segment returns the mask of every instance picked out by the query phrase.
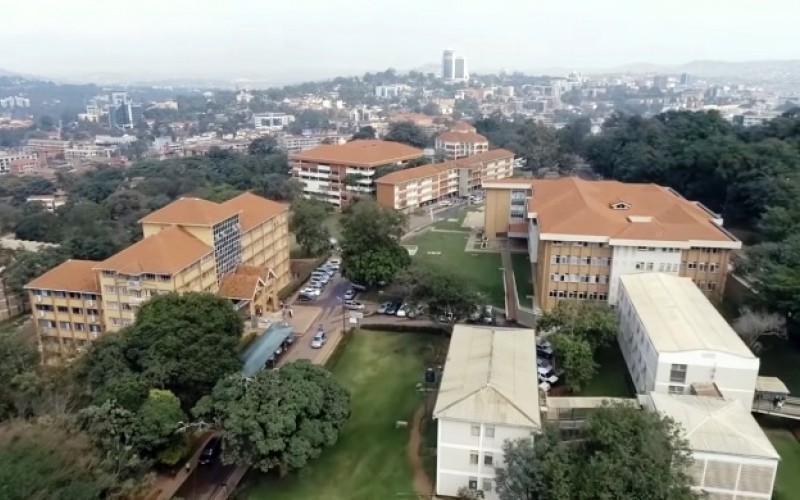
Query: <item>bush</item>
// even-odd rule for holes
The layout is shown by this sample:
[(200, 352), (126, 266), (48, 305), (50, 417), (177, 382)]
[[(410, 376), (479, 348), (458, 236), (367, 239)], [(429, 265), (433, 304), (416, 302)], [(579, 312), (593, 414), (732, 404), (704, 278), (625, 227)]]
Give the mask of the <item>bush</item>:
[(286, 300), (299, 290), (303, 284), (310, 276), (314, 270), (327, 261), (331, 254), (328, 250), (316, 260), (312, 266), (309, 266), (299, 273), (295, 279), (278, 292), (278, 300)]
[(440, 334), (450, 335), (451, 331), (448, 325), (428, 325), (428, 326), (396, 324), (371, 324), (364, 327), (365, 328), (371, 330), (390, 332), (407, 333)]

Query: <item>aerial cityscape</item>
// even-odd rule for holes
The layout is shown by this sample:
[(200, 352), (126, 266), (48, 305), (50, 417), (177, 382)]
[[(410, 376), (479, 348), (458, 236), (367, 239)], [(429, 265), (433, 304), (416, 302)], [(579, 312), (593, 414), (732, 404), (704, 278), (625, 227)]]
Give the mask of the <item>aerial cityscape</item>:
[(775, 24), (754, 26), (754, 5), (728, 12), (682, 1), (658, 15), (652, 8), (610, 0), (574, 7), (511, 1), (503, 14), (469, 5), (411, 2), (394, 15), (388, 7), (345, 0), (337, 7), (308, 0), (272, 7), (241, 0), (203, 10), (147, 2), (114, 24), (93, 0), (65, 4), (36, 0), (13, 7), (0, 43), (19, 48), (0, 54), (0, 459), (0, 496), (4, 499), (423, 499), (494, 500), (653, 499), (800, 500), (800, 57), (791, 41), (800, 5), (771, 6)]

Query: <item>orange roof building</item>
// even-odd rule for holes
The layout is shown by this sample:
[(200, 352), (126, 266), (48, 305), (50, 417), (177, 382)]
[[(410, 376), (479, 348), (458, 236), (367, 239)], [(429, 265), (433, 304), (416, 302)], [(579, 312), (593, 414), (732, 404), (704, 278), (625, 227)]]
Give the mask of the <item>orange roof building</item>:
[(423, 156), (423, 151), (401, 143), (378, 140), (355, 140), (342, 145), (325, 145), (306, 151), (290, 155), (290, 164), (293, 177), (303, 183), (303, 192), (306, 197), (320, 199), (339, 207), (345, 206), (358, 197), (371, 195), (376, 192), (373, 180), (379, 167), (390, 167), (405, 166), (410, 162)]
[(40, 346), (44, 359), (60, 359), (78, 354), (103, 333), (118, 330), (132, 324), (142, 303), (157, 294), (192, 291), (216, 293), (231, 300), (236, 307), (256, 316), (277, 307), (277, 292), (290, 282), (288, 218), (288, 206), (246, 192), (222, 204), (195, 198), (182, 198), (140, 219), (144, 238), (101, 262), (69, 260), (26, 284), (36, 320)]
[(480, 188), (486, 182), (498, 180), (513, 176), (514, 154), (507, 150), (497, 149), (460, 159), (398, 170), (376, 179), (377, 202), (382, 205), (404, 211), (411, 211), (422, 206), (457, 197), (466, 197)]
[(506, 179), (486, 183), (485, 233), (491, 244), (493, 240), (518, 239), (528, 240), (529, 254), (534, 270), (535, 305), (547, 310), (563, 299), (600, 300), (615, 305), (620, 275), (642, 272), (660, 272), (692, 278), (701, 290), (713, 299), (720, 299), (727, 275), (731, 250), (741, 249), (741, 242), (725, 229), (721, 217), (701, 204), (687, 200), (670, 188), (652, 184), (633, 184), (614, 181), (593, 181), (572, 177), (554, 179)]
[(458, 122), (447, 131), (443, 132), (436, 137), (435, 142), (435, 149), (437, 154), (449, 160), (453, 160), (487, 152), (489, 149), (489, 143), (487, 138), (477, 133), (474, 127), (464, 122)]

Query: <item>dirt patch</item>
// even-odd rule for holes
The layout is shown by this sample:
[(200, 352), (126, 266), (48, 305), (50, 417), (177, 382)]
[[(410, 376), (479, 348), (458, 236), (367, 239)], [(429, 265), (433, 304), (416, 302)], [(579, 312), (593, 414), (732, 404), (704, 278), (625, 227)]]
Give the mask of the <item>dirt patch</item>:
[(422, 403), (415, 412), (412, 421), (407, 449), (407, 456), (413, 472), (413, 486), (416, 493), (426, 498), (431, 497), (435, 494), (433, 483), (426, 473), (422, 459), (420, 454), (422, 442), (423, 425), (428, 404)]

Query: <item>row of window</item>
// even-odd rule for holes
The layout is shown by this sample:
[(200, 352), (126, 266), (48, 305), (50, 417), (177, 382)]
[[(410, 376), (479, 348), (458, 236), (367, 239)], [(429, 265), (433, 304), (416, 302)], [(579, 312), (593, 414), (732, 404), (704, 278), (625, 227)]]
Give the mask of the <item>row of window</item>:
[(565, 256), (557, 255), (551, 257), (551, 264), (587, 265), (598, 266), (610, 266), (612, 259), (607, 257), (596, 257), (564, 255)]
[(38, 323), (41, 329), (45, 330), (57, 328), (62, 331), (72, 331), (81, 332), (88, 331), (92, 333), (100, 333), (101, 329), (100, 325), (94, 324), (87, 324), (80, 322), (76, 322), (72, 323), (63, 321), (57, 322), (49, 320), (42, 320), (40, 319)]
[(550, 281), (555, 282), (590, 283), (607, 284), (610, 279), (610, 275), (598, 275), (576, 274), (564, 274), (552, 273), (550, 276)]
[(133, 320), (120, 318), (111, 318), (110, 320), (112, 324), (112, 325), (116, 326), (125, 327), (130, 326), (133, 322)]
[(708, 270), (710, 272), (716, 272), (717, 268), (718, 268), (719, 264), (715, 263), (695, 262), (686, 262), (686, 269), (696, 269), (699, 271), (704, 271)]
[(678, 248), (664, 247), (650, 247), (638, 246), (637, 251), (661, 252), (670, 253), (678, 253), (683, 250)]
[[(488, 452), (484, 452), (483, 461), (483, 465), (491, 467), (495, 466), (494, 465), (494, 458), (492, 453)], [(478, 465), (479, 461), (479, 452), (473, 449), (470, 453), (470, 465)]]
[[(489, 479), (483, 479), (482, 484), (482, 491), (487, 492), (491, 492), (493, 487), (493, 482)], [(468, 477), (468, 488), (471, 490), (478, 490), (478, 478), (474, 477)]]
[(39, 296), (45, 297), (66, 298), (72, 299), (93, 300), (97, 300), (98, 296), (95, 294), (89, 293), (67, 292), (61, 291), (41, 290), (37, 289), (33, 290), (33, 294)]
[(115, 301), (106, 301), (106, 307), (111, 310), (115, 310), (132, 311), (138, 308), (138, 304), (131, 304), (123, 302), (122, 303)]
[(65, 306), (54, 307), (50, 305), (36, 304), (35, 308), (39, 311), (50, 312), (67, 313), (71, 312), (72, 314), (79, 315), (83, 315), (84, 313), (91, 316), (95, 316), (99, 315), (99, 310), (90, 308), (85, 309), (77, 307), (70, 308)]
[(569, 246), (576, 247), (599, 248), (603, 248), (607, 246), (607, 243), (597, 242), (589, 242), (577, 241), (573, 242), (557, 241), (552, 241), (552, 246)]
[(560, 299), (567, 299), (605, 301), (607, 300), (607, 293), (589, 292), (563, 291), (564, 290), (552, 290), (548, 292), (549, 297)]
[(145, 273), (141, 275), (136, 275), (136, 276), (120, 274), (113, 270), (105, 270), (101, 273), (106, 277), (111, 277), (131, 281), (153, 281), (168, 282), (172, 279), (171, 275), (165, 274), (159, 274)]

